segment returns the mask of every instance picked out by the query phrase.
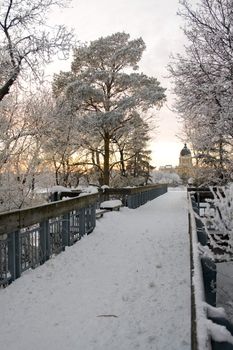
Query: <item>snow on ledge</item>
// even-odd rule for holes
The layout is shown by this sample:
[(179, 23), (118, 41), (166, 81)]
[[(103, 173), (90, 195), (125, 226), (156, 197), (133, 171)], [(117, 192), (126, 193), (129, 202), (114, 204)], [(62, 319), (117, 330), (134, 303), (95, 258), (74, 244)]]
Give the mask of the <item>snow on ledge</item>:
[(71, 188), (63, 187), (65, 186), (55, 185), (57, 186), (52, 186), (52, 187), (48, 189), (48, 192), (52, 193), (59, 192), (59, 193), (62, 192), (72, 192)]
[(106, 191), (104, 190), (111, 188), (107, 185), (102, 185), (101, 188), (104, 193)]
[(227, 342), (231, 344), (233, 344), (233, 337), (230, 332), (226, 329), (226, 327), (215, 323), (210, 320), (207, 319), (206, 322), (209, 333), (210, 334), (212, 339), (216, 342)]
[(205, 305), (207, 312), (208, 317), (213, 318), (218, 317), (223, 318), (227, 318), (227, 316), (224, 308), (222, 307), (216, 307), (212, 306), (207, 303), (205, 303)]
[(120, 206), (122, 206), (122, 204), (121, 200), (107, 200), (109, 201), (105, 201), (100, 204), (100, 208), (112, 208)]
[(192, 283), (194, 287), (195, 301), (196, 317), (197, 333), (198, 349), (203, 350), (210, 350), (209, 328), (207, 324), (207, 311), (204, 294), (204, 285), (202, 271), (201, 263), (200, 259), (198, 246), (196, 226), (194, 213), (193, 211), (190, 196), (189, 198), (189, 210), (191, 222), (191, 238), (193, 254), (193, 264), (194, 266), (192, 279)]

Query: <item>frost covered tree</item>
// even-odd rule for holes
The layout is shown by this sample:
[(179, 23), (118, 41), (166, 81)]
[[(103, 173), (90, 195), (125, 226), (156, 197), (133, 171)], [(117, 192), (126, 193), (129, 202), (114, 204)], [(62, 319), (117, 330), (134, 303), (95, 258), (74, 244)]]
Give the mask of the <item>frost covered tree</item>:
[(55, 96), (64, 98), (70, 101), (79, 115), (79, 128), (88, 135), (89, 142), (99, 139), (99, 145), (97, 154), (100, 170), (101, 184), (109, 185), (111, 164), (111, 149), (116, 137), (120, 130), (127, 128), (129, 123), (134, 117), (134, 112), (145, 112), (154, 107), (159, 108), (165, 100), (165, 91), (156, 78), (146, 76), (145, 74), (136, 72), (138, 68), (138, 64), (145, 49), (145, 45), (142, 39), (130, 40), (129, 34), (123, 33), (118, 33), (90, 42), (90, 44), (81, 45), (74, 50), (74, 57), (70, 72), (62, 72), (54, 77), (53, 89)]
[[(115, 162), (112, 163), (111, 167), (115, 170), (112, 174), (112, 178), (111, 183), (115, 186), (119, 187), (143, 184), (147, 183), (150, 177), (150, 171), (153, 167), (149, 164), (151, 160), (150, 156), (151, 152), (148, 148), (148, 142), (150, 138), (149, 133), (150, 129), (147, 120), (135, 112), (133, 117), (125, 127), (116, 133), (112, 143), (112, 151), (115, 156)], [(150, 124), (151, 130), (153, 126)]]
[[(9, 210), (15, 208), (19, 208), (30, 202), (33, 196), (34, 184), (35, 177), (41, 160), (40, 156), (42, 139), (41, 129), (42, 125), (40, 115), (43, 113), (42, 104), (38, 104), (38, 93), (35, 98), (30, 97), (18, 99), (15, 95), (8, 95), (2, 102), (0, 106), (0, 111), (2, 126), (0, 137), (0, 185), (1, 189), (0, 194), (1, 210)], [(37, 119), (33, 118), (37, 113)]]
[[(47, 110), (43, 115), (46, 126), (43, 131), (43, 146), (42, 144), (43, 157), (45, 161), (54, 171), (56, 185), (60, 185), (68, 187), (77, 186), (80, 178), (87, 170), (85, 165), (86, 159), (86, 150), (83, 144), (83, 136), (78, 127), (77, 117), (70, 109), (70, 105), (63, 101), (60, 103), (52, 99), (51, 95), (49, 103), (47, 105)], [(51, 107), (48, 109), (48, 105)]]
[(177, 186), (182, 184), (182, 180), (177, 173), (172, 173), (161, 171), (156, 170), (152, 172), (152, 182), (158, 184), (167, 184), (173, 186)]
[(126, 164), (127, 173), (133, 177), (142, 177), (142, 183), (148, 183), (150, 177), (150, 173), (153, 168), (150, 164), (151, 160), (151, 152), (148, 148), (148, 143), (150, 139), (149, 133), (151, 125), (149, 127), (149, 124), (139, 116), (135, 121), (134, 126), (127, 141), (125, 151), (128, 157)]
[(229, 166), (229, 159), (232, 163), (232, 132), (233, 121), (232, 117), (233, 105), (233, 72), (232, 68), (233, 64), (232, 27), (233, 22), (232, 9), (232, 1), (226, 0), (201, 0), (193, 7), (190, 1), (184, 0), (180, 0), (181, 8), (179, 13), (185, 22), (184, 33), (187, 39), (187, 43), (184, 54), (176, 56), (169, 67), (170, 72), (175, 82), (175, 86), (174, 91), (177, 97), (176, 109), (185, 125), (186, 136), (193, 145), (196, 156), (200, 163), (204, 163), (217, 169), (219, 183), (224, 176)]
[[(147, 152), (146, 150), (147, 144), (150, 138), (149, 135), (149, 127), (148, 122), (141, 117), (136, 111), (133, 116), (125, 126), (124, 128), (120, 129), (115, 135), (113, 141), (116, 146), (115, 155), (116, 153), (116, 162), (112, 164), (118, 164), (119, 166), (120, 172), (122, 176), (128, 176), (130, 173), (132, 176), (132, 172), (129, 172), (129, 163), (133, 163), (135, 162), (134, 158), (140, 153)], [(137, 176), (135, 171), (133, 175)]]
[(18, 103), (16, 99), (8, 98), (1, 104), (0, 109), (0, 126), (1, 124), (0, 133), (0, 172), (5, 163), (6, 164), (8, 160), (10, 155), (15, 147), (18, 139), (20, 135), (16, 132), (11, 131), (16, 127), (18, 117), (14, 119), (14, 114), (18, 107)]
[(48, 13), (54, 6), (64, 6), (64, 2), (60, 0), (0, 0), (0, 101), (9, 93), (10, 89), (20, 77), (27, 78), (28, 69), (36, 74), (43, 64), (51, 62), (53, 56), (59, 53), (66, 57), (69, 51), (71, 44), (72, 34), (67, 31), (65, 27), (61, 25), (52, 28), (48, 26), (46, 22)]

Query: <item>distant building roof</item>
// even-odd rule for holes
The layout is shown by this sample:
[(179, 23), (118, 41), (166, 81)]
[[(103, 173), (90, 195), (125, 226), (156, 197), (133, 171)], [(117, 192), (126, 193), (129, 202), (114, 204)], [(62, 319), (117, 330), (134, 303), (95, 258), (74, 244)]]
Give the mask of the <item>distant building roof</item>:
[(186, 143), (185, 143), (183, 148), (180, 153), (180, 156), (190, 156), (191, 154), (191, 152), (187, 147)]

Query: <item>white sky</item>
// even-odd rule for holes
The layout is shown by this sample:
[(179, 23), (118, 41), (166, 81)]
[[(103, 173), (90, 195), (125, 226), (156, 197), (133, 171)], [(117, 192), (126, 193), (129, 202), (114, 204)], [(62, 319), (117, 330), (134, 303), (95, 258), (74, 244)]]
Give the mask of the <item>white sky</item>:
[[(52, 21), (55, 23), (63, 23), (70, 27), (74, 28), (76, 37), (78, 41), (83, 42), (97, 39), (101, 36), (105, 36), (120, 31), (124, 31), (130, 34), (131, 38), (135, 38), (142, 37), (146, 44), (147, 48), (140, 63), (140, 70), (150, 76), (155, 76), (161, 82), (162, 86), (167, 88), (167, 103), (158, 113), (158, 132), (153, 141), (151, 146), (152, 152), (153, 164), (157, 166), (169, 164), (178, 165), (179, 152), (183, 146), (176, 136), (179, 131), (179, 126), (175, 114), (169, 110), (172, 106), (172, 98), (170, 93), (171, 83), (167, 77), (168, 73), (166, 67), (169, 62), (169, 57), (171, 53), (176, 53), (182, 51), (184, 40), (183, 34), (180, 28), (182, 24), (181, 20), (176, 14), (179, 5), (177, 0), (119, 0), (115, 1), (111, 0), (73, 0), (69, 9), (63, 9), (54, 13)], [(69, 70), (70, 66), (69, 62), (60, 62), (53, 66), (53, 71)]]

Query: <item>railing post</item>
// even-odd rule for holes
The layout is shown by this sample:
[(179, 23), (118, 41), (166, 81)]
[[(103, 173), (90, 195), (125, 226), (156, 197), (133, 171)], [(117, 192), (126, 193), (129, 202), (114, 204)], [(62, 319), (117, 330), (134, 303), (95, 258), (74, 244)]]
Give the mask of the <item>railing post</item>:
[(215, 307), (216, 307), (216, 275), (217, 275), (215, 262), (210, 258), (208, 257), (201, 257), (201, 261), (203, 276), (205, 295), (205, 299), (207, 303)]
[(8, 242), (7, 240), (8, 238), (6, 234), (4, 235), (0, 235), (0, 286), (8, 283), (9, 279), (9, 274), (8, 261), (7, 246)]
[(11, 232), (13, 233), (8, 234), (8, 263), (9, 271), (11, 275), (11, 281), (14, 281), (16, 278), (16, 273), (15, 256), (15, 232)]
[(132, 202), (131, 204), (132, 200), (132, 196), (130, 195), (128, 195), (127, 200), (127, 206), (128, 208), (132, 208)]
[(20, 239), (20, 235), (19, 231), (11, 232), (8, 236), (8, 263), (9, 269), (11, 276), (11, 280), (13, 281), (21, 276), (21, 256)]
[(91, 209), (90, 205), (86, 208), (85, 213), (85, 223), (86, 229), (85, 233), (89, 234), (91, 226)]
[(80, 233), (80, 237), (81, 237), (85, 235), (85, 208), (81, 208), (80, 210), (79, 208), (79, 221)]
[(122, 196), (122, 202), (123, 206), (127, 207), (128, 205), (127, 206), (127, 201), (128, 195), (124, 193)]
[(41, 256), (40, 263), (42, 264), (50, 258), (50, 246), (49, 227), (49, 221), (47, 220), (40, 223), (40, 252)]
[(15, 234), (15, 251), (16, 273), (16, 278), (19, 278), (21, 275), (21, 254), (20, 237), (20, 231), (16, 231)]
[(132, 194), (132, 207), (134, 210), (137, 206), (137, 194)]
[(135, 199), (136, 195), (134, 194), (132, 194), (131, 197), (131, 208), (134, 209), (136, 208), (135, 201), (136, 201), (136, 197)]
[(140, 207), (141, 203), (141, 192), (140, 192), (138, 193), (137, 194), (137, 202), (136, 207)]
[(66, 213), (68, 214), (63, 215), (62, 224), (62, 241), (63, 249), (65, 249), (65, 246), (70, 246), (70, 217), (70, 213)]
[(197, 192), (197, 201), (198, 213), (200, 216), (200, 194), (201, 193)]
[(95, 228), (96, 224), (96, 203), (92, 205), (91, 212), (92, 218), (92, 222), (93, 230)]
[(157, 190), (155, 188), (153, 191), (152, 197), (154, 200), (157, 196)]
[(141, 195), (141, 200), (143, 206), (145, 204), (147, 200), (146, 199), (146, 192), (142, 192)]

